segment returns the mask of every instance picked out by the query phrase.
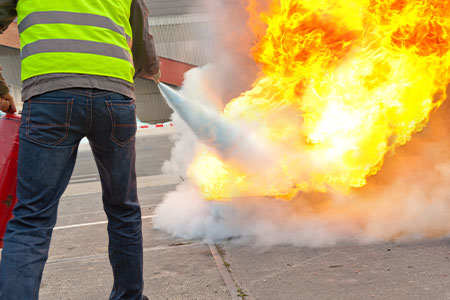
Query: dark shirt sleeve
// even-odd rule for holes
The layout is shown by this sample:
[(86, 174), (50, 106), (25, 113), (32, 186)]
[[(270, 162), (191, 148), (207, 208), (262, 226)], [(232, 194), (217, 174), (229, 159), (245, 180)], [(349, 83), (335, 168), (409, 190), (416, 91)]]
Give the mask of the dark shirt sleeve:
[(17, 16), (16, 7), (18, 0), (0, 0), (0, 33), (2, 33), (7, 29), (9, 25)]
[(139, 75), (146, 76), (151, 76), (157, 74), (160, 66), (159, 59), (156, 53), (155, 43), (153, 37), (149, 31), (148, 17), (149, 13), (144, 0), (133, 0), (131, 5), (130, 22), (132, 28), (133, 38), (132, 50), (135, 70), (136, 70), (135, 77)]
[[(12, 21), (16, 18), (17, 14), (16, 10), (17, 0), (0, 0), (0, 34), (4, 32), (8, 27)], [(9, 89), (4, 78), (1, 73), (2, 70), (0, 66), (0, 95), (3, 95), (9, 92)]]

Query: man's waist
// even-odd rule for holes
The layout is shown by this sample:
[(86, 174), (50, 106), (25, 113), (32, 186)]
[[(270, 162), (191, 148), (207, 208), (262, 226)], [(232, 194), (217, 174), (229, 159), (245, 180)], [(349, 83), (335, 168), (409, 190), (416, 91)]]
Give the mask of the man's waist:
[(122, 94), (131, 98), (135, 98), (134, 90), (134, 85), (124, 80), (111, 77), (83, 74), (73, 74), (59, 73), (57, 74), (48, 74), (36, 76), (23, 81), (22, 88), (22, 99), (26, 100), (38, 95), (56, 90), (72, 88), (88, 88), (104, 90)]

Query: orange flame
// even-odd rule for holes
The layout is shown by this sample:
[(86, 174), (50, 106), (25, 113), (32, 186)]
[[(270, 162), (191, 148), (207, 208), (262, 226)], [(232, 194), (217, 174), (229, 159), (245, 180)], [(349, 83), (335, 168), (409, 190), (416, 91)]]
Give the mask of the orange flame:
[(240, 196), (272, 196), (291, 200), (300, 191), (326, 191), (332, 188), (344, 192), (352, 188), (365, 186), (367, 177), (380, 171), (385, 156), (410, 140), (413, 133), (420, 131), (427, 125), (430, 112), (446, 99), (445, 89), (450, 79), (450, 1), (446, 0), (315, 0), (273, 0), (265, 12), (257, 12), (258, 0), (249, 0), (250, 25), (259, 40), (252, 50), (254, 59), (261, 67), (261, 72), (251, 89), (229, 103), (224, 110), (224, 117), (231, 121), (244, 121), (255, 126), (255, 135), (267, 142), (272, 161), (258, 170), (251, 171), (237, 163), (221, 159), (213, 151), (205, 149), (198, 154), (189, 171), (189, 175), (207, 199), (222, 199)]

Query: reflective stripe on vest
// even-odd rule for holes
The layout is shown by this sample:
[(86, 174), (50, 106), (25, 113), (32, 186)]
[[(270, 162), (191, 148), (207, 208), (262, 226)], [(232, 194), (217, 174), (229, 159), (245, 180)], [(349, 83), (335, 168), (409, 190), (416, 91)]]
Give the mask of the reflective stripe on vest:
[(21, 47), (22, 71), (22, 80), (43, 74), (62, 73), (73, 73), (105, 76), (119, 78), (132, 83), (134, 74), (133, 60), (130, 48), (132, 40), (132, 34), (129, 19), (131, 0), (98, 1), (78, 0), (43, 0), (39, 1), (31, 0), (20, 0), (17, 6)]
[(93, 26), (108, 29), (126, 37), (130, 47), (132, 39), (127, 33), (126, 35), (124, 28), (117, 25), (109, 18), (92, 14), (80, 13), (66, 12), (62, 11), (56, 13), (52, 11), (43, 11), (39, 12), (34, 12), (25, 17), (19, 25), (19, 33), (21, 33), (31, 26), (38, 24), (67, 24), (78, 25)]
[(28, 44), (22, 48), (21, 55), (21, 59), (24, 59), (32, 55), (49, 52), (62, 52), (85, 53), (108, 56), (118, 58), (127, 61), (131, 61), (132, 57), (128, 51), (124, 49), (114, 45), (103, 43), (82, 40), (62, 39), (51, 39), (47, 40), (41, 40)]

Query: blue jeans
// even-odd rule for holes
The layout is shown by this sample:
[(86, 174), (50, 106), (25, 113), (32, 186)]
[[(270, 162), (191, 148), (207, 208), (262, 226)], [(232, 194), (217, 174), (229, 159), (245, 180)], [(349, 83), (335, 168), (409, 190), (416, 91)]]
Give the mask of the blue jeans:
[(79, 143), (83, 137), (88, 137), (101, 179), (104, 209), (108, 218), (109, 256), (115, 281), (109, 299), (126, 299), (141, 300), (143, 287), (143, 258), (141, 212), (137, 197), (135, 162), (135, 144), (136, 122), (134, 100), (125, 96), (111, 92), (92, 89), (67, 89), (47, 93), (32, 98), (24, 103), (20, 133), (17, 194), (18, 202), (14, 210), (14, 217), (8, 224), (5, 235), (0, 268), (0, 300), (37, 300), (43, 271), (47, 258), (53, 228), (56, 222), (58, 202), (69, 182), (75, 163)]

